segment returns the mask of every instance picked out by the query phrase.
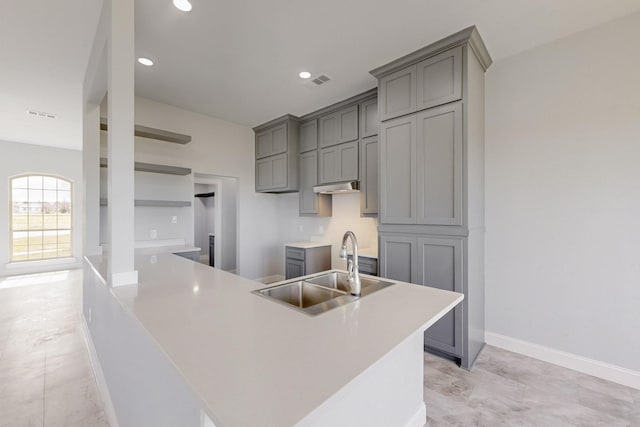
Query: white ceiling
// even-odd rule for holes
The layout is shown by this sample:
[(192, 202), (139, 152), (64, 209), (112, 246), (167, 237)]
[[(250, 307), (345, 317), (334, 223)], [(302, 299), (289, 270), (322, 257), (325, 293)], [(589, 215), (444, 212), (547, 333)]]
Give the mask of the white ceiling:
[[(70, 0), (58, 1), (36, 0), (0, 0), (0, 140), (38, 144), (77, 149), (81, 148), (82, 129), (81, 120), (82, 81), (98, 20), (102, 1), (88, 0)], [(55, 114), (56, 119), (29, 116), (26, 112), (28, 109)]]
[[(136, 54), (154, 59), (157, 65), (149, 69), (136, 64), (136, 93), (141, 96), (253, 127), (285, 113), (302, 115), (373, 87), (377, 84), (368, 71), (470, 25), (477, 25), (494, 60), (502, 58), (640, 10), (640, 0), (354, 0), (233, 0), (192, 0), (193, 12), (183, 13), (174, 8), (170, 0), (136, 0)], [(0, 115), (0, 139), (74, 148), (81, 148), (81, 86), (102, 0), (1, 0), (0, 5)], [(296, 77), (302, 70), (330, 75), (333, 80), (319, 88)], [(50, 112), (59, 116), (56, 120), (28, 117), (26, 109)]]

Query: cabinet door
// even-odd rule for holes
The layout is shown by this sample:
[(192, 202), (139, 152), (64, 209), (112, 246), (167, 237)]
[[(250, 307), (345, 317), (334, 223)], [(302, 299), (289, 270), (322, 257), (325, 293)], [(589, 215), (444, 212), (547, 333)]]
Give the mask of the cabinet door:
[(299, 214), (314, 214), (318, 213), (318, 195), (314, 194), (313, 187), (317, 182), (317, 172), (318, 166), (317, 151), (311, 151), (300, 155), (299, 160), (299, 178), (300, 182), (299, 201)]
[(337, 146), (338, 154), (337, 158), (338, 162), (337, 171), (338, 169), (338, 181), (358, 180), (359, 172), (358, 164), (359, 160), (358, 151), (358, 141), (352, 141), (354, 142), (344, 143)]
[(417, 94), (416, 107), (418, 111), (461, 99), (462, 97), (462, 47), (460, 46), (449, 51), (436, 55), (417, 64)]
[(317, 120), (314, 119), (301, 124), (299, 129), (300, 135), (299, 148), (299, 152), (303, 153), (317, 148), (318, 136), (318, 131)]
[(411, 283), (416, 281), (416, 260), (417, 256), (416, 247), (417, 241), (415, 237), (399, 236), (394, 235), (380, 234), (379, 259), (379, 263), (380, 277)]
[(270, 130), (266, 130), (256, 135), (256, 159), (263, 158), (271, 155), (272, 151), (272, 134)]
[(284, 123), (271, 129), (272, 149), (271, 154), (278, 154), (286, 152), (288, 147), (287, 146), (288, 137), (287, 133), (288, 133), (287, 125), (288, 124)]
[(294, 259), (290, 259), (286, 258), (285, 275), (285, 279), (289, 279), (306, 275), (305, 274), (305, 262), (301, 260)]
[(375, 137), (366, 138), (360, 141), (360, 199), (361, 215), (366, 216), (375, 216), (378, 212), (378, 189), (379, 185), (378, 172), (378, 139)]
[(287, 187), (288, 170), (287, 169), (287, 154), (279, 154), (281, 155), (272, 156), (262, 159), (256, 161), (256, 191), (263, 191)]
[(319, 183), (322, 184), (331, 183), (339, 181), (338, 170), (338, 159), (339, 151), (337, 147), (333, 146), (319, 150)]
[[(463, 292), (462, 275), (462, 257), (463, 243), (461, 239), (429, 237), (418, 238), (418, 262), (417, 283), (435, 288), (458, 292)], [(425, 345), (456, 356), (462, 357), (462, 349), (463, 327), (462, 320), (463, 308), (461, 304), (452, 311), (448, 313), (425, 332)]]
[(338, 118), (337, 113), (332, 113), (324, 116), (319, 119), (319, 147), (321, 148), (330, 146), (338, 144)]
[(379, 115), (381, 121), (408, 114), (416, 111), (416, 65), (403, 69), (384, 77), (379, 80), (379, 106), (380, 110)]
[(381, 123), (380, 146), (379, 152), (380, 158), (380, 223), (386, 223), (411, 224), (416, 222), (416, 184), (417, 180), (416, 161), (416, 116), (412, 115)]
[(358, 139), (358, 105), (354, 105), (337, 112), (338, 126), (337, 124), (338, 134), (338, 143), (350, 142)]
[(378, 119), (378, 105), (377, 98), (360, 103), (360, 137), (363, 138), (378, 135), (379, 122)]
[(417, 198), (417, 223), (433, 225), (462, 225), (462, 164), (463, 160), (462, 147), (462, 104), (458, 102), (422, 112), (417, 115), (417, 155), (418, 161)]

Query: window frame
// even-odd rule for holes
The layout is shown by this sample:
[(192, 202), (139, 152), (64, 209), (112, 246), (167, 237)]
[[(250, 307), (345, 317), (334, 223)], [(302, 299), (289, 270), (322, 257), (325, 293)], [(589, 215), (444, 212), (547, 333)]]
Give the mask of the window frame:
[[(69, 259), (74, 257), (74, 211), (75, 206), (74, 199), (74, 181), (64, 176), (48, 173), (30, 172), (11, 176), (8, 179), (8, 222), (9, 236), (8, 240), (9, 246), (8, 250), (9, 256), (9, 263), (14, 264), (49, 262)], [(15, 260), (14, 249), (14, 232), (19, 231), (40, 231), (43, 233), (46, 231), (67, 231), (67, 229), (45, 229), (43, 219), (43, 228), (36, 230), (30, 230), (28, 226), (26, 230), (13, 230), (13, 220), (14, 214), (13, 210), (14, 194), (14, 188), (13, 183), (15, 179), (23, 178), (36, 177), (44, 177), (53, 178), (69, 184), (69, 202), (70, 206), (69, 213), (69, 255), (57, 256), (58, 250), (58, 243), (56, 243), (56, 257), (44, 257), (44, 248), (42, 249), (43, 257), (38, 259), (33, 259)], [(27, 183), (26, 191), (29, 192), (30, 188)], [(46, 189), (42, 188), (43, 193)], [(56, 204), (58, 199), (56, 198)]]

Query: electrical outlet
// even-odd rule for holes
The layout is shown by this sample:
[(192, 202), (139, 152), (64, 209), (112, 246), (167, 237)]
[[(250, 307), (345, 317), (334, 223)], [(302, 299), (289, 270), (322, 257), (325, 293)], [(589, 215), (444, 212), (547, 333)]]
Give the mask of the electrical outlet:
[(172, 216), (171, 219), (172, 224), (176, 224), (178, 223), (178, 219), (177, 216)]
[(91, 323), (92, 319), (92, 310), (93, 309), (89, 308), (88, 315), (88, 322)]
[(318, 229), (319, 234), (325, 233), (324, 232), (324, 228), (321, 224), (321, 226), (319, 226), (319, 231)]
[(152, 229), (151, 231), (150, 229), (150, 238), (153, 239), (157, 239), (157, 231), (156, 229)]
[(156, 255), (152, 255), (150, 258), (150, 263), (152, 264), (156, 264), (157, 262), (157, 257)]
[(304, 228), (303, 225), (299, 225), (299, 232), (303, 232)]

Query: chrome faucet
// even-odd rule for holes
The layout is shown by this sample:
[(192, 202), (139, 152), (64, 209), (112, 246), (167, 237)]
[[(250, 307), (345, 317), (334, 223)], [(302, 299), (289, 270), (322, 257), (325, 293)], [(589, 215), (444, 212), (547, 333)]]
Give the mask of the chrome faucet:
[(341, 259), (347, 259), (347, 241), (349, 237), (351, 238), (353, 251), (353, 258), (347, 261), (348, 281), (351, 295), (357, 296), (361, 296), (361, 284), (358, 266), (358, 243), (355, 234), (351, 231), (347, 231), (343, 237), (342, 244), (339, 255)]

